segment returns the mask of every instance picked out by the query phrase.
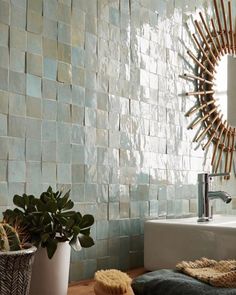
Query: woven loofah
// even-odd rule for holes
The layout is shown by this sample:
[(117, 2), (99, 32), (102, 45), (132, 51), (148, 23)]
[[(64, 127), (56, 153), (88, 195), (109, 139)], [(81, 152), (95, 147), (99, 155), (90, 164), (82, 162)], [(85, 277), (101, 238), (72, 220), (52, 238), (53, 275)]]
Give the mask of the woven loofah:
[(119, 295), (134, 295), (134, 294), (131, 287), (131, 279), (127, 274), (115, 269), (111, 269), (109, 270), (105, 270), (97, 271), (95, 274), (95, 283), (94, 290), (96, 295), (106, 295), (110, 294)]
[(176, 265), (177, 269), (187, 274), (204, 282), (208, 283), (213, 286), (220, 287), (232, 288), (236, 288), (236, 260), (223, 260), (218, 262), (214, 260), (212, 260), (205, 258), (192, 262), (188, 262), (184, 261)]

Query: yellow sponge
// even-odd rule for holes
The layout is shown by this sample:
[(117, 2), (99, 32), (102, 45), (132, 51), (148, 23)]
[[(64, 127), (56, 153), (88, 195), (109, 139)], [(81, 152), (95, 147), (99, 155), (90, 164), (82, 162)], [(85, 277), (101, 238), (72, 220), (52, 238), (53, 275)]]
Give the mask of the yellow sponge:
[(95, 275), (95, 283), (94, 290), (96, 295), (106, 295), (110, 294), (121, 295), (134, 295), (134, 294), (131, 287), (131, 279), (127, 274), (115, 269), (112, 269), (108, 270), (101, 270), (96, 272)]

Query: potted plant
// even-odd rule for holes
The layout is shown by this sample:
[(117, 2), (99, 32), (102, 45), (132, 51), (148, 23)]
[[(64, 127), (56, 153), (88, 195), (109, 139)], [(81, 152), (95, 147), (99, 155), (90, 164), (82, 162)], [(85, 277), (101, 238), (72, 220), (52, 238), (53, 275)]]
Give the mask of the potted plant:
[(29, 293), (32, 265), (35, 251), (38, 249), (30, 244), (24, 242), (26, 236), (24, 231), (18, 226), (13, 227), (8, 224), (2, 221), (0, 224), (0, 285), (0, 295), (28, 295)]
[(94, 217), (89, 214), (82, 216), (80, 212), (73, 211), (74, 203), (69, 199), (70, 191), (67, 191), (64, 195), (62, 191), (54, 192), (50, 187), (38, 197), (24, 194), (22, 196), (14, 195), (13, 202), (18, 208), (6, 210), (3, 214), (5, 220), (14, 225), (16, 221), (26, 228), (29, 233), (30, 237), (29, 241), (39, 248), (36, 254), (32, 277), (30, 292), (31, 295), (36, 295), (40, 294), (49, 295), (55, 294), (60, 295), (66, 295), (68, 287), (69, 266), (70, 256), (70, 249), (69, 245), (78, 252), (83, 247), (90, 247), (94, 245), (94, 241), (90, 236), (90, 229), (94, 222)]

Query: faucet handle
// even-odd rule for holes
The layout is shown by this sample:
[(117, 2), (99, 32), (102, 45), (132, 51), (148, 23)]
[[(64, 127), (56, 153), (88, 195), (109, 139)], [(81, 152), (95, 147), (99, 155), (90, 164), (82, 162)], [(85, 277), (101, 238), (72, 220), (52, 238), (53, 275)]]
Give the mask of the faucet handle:
[(229, 177), (230, 175), (230, 173), (211, 173), (213, 174), (209, 174), (210, 179), (212, 177), (222, 176), (226, 176)]

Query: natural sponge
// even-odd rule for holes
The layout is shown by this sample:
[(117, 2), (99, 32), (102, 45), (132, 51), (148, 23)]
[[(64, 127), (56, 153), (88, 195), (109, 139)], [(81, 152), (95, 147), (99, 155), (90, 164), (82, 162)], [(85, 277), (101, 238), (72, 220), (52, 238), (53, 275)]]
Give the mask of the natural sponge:
[(112, 269), (108, 270), (101, 270), (96, 272), (95, 275), (95, 283), (94, 290), (96, 295), (107, 295), (111, 294), (118, 295), (134, 295), (134, 294), (131, 287), (131, 279), (127, 274), (115, 269)]

